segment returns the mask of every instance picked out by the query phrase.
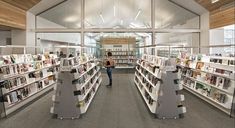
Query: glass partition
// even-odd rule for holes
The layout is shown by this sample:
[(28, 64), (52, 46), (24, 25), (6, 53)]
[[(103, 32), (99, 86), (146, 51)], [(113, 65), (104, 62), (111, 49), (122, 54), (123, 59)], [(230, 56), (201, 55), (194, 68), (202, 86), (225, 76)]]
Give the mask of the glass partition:
[(85, 0), (85, 19), (84, 23), (86, 28), (149, 28), (151, 24), (151, 0), (98, 0), (100, 1), (94, 0)]
[(51, 8), (40, 14), (36, 17), (36, 24), (37, 28), (61, 28), (65, 29), (70, 28), (80, 28), (81, 26), (81, 0), (67, 0), (62, 3)]
[(214, 53), (223, 54), (228, 54), (233, 53), (235, 52), (234, 48), (235, 42), (235, 26), (234, 24), (232, 25), (226, 26), (221, 28), (211, 29), (210, 32), (210, 45), (234, 45), (230, 47), (226, 46), (227, 47), (218, 47), (212, 48), (208, 51), (210, 51), (210, 54), (216, 54)]
[(161, 29), (166, 28), (198, 28), (200, 27), (199, 24), (200, 21), (199, 16), (192, 12), (174, 3), (169, 0), (155, 0), (155, 28)]

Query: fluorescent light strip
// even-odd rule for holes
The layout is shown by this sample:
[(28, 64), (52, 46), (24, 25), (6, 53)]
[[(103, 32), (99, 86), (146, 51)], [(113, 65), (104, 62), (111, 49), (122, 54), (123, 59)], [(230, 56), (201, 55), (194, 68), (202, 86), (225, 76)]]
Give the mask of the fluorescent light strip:
[(135, 17), (135, 21), (137, 19), (141, 12), (140, 8), (139, 10), (136, 16)]
[(116, 6), (113, 7), (114, 11), (114, 17), (116, 17)]
[(101, 13), (100, 15), (99, 15), (103, 22), (104, 23), (105, 22), (103, 17)]

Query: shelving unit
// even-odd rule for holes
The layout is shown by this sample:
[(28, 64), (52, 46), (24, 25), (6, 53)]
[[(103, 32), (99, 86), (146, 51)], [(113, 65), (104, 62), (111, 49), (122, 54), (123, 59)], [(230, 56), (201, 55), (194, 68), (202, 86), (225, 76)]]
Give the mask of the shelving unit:
[[(113, 59), (116, 63), (116, 68), (134, 68), (135, 63), (136, 59), (135, 51), (119, 50), (114, 50), (108, 49), (110, 50), (105, 51), (105, 55), (107, 55), (108, 52), (111, 52), (112, 53), (112, 57)], [(108, 58), (104, 57), (104, 61), (105, 60)]]
[(71, 58), (66, 58), (61, 60), (61, 66), (60, 64), (61, 69), (60, 73), (58, 75), (58, 84), (57, 82), (55, 89), (54, 87), (55, 92), (55, 96), (54, 94), (52, 98), (53, 102), (53, 107), (51, 107), (51, 113), (56, 114), (58, 118), (62, 119), (65, 118), (69, 118), (73, 119), (75, 118), (79, 118), (80, 115), (86, 113), (102, 81), (100, 69), (102, 69), (98, 66), (99, 62), (94, 58), (92, 58), (84, 57), (87, 59), (82, 59), (79, 57), (75, 57)]
[(181, 78), (181, 82), (180, 82), (184, 87), (185, 89), (199, 97), (224, 112), (230, 115), (231, 115), (233, 101), (235, 89), (235, 78), (234, 80), (235, 73), (234, 69), (235, 61), (234, 57), (209, 56), (203, 55), (180, 55), (177, 60), (177, 65), (180, 71), (179, 71)]
[(8, 55), (4, 55), (0, 56), (0, 67), (1, 85), (2, 99), (1, 101), (3, 104), (5, 112), (1, 117), (4, 117), (17, 110), (31, 101), (53, 88), (52, 84), (53, 85), (56, 81), (55, 76), (59, 69), (59, 64), (58, 57), (53, 54), (43, 54), (45, 55), (18, 54)]
[(178, 73), (174, 71), (177, 69), (173, 66), (170, 66), (170, 62), (168, 58), (154, 56), (152, 55), (147, 55), (145, 54), (141, 59), (137, 61), (137, 65), (135, 75), (134, 82), (143, 98), (151, 113), (153, 113), (156, 117), (165, 119), (166, 118), (178, 118), (182, 116), (179, 116), (186, 112), (186, 108), (182, 105), (182, 101), (184, 101), (184, 95), (180, 94), (180, 90), (184, 89), (178, 84), (177, 83), (178, 78), (177, 77)]

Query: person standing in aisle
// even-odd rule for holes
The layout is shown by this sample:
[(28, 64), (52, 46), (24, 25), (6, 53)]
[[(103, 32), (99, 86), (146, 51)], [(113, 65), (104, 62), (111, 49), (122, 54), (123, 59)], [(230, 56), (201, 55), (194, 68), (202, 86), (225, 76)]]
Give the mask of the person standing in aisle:
[(109, 52), (107, 54), (107, 59), (104, 65), (105, 65), (107, 72), (107, 74), (109, 78), (109, 84), (106, 86), (111, 87), (112, 87), (112, 68), (116, 67), (115, 66), (115, 63), (113, 59), (112, 58), (112, 54), (113, 53)]

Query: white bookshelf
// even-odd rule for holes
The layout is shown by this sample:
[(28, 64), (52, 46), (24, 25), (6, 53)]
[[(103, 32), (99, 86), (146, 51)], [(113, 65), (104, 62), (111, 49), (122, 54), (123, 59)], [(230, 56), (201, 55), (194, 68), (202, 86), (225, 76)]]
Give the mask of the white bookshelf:
[(177, 60), (178, 66), (180, 70), (181, 82), (180, 82), (184, 87), (185, 89), (217, 108), (226, 113), (230, 115), (232, 107), (234, 95), (235, 85), (235, 78), (234, 80), (235, 72), (234, 68), (235, 70), (234, 64), (235, 60), (234, 57), (209, 56), (203, 55), (186, 55), (182, 56), (179, 56)]
[[(68, 61), (72, 61), (68, 63), (72, 64), (70, 65), (65, 65), (61, 63), (62, 70), (61, 71), (58, 75), (58, 81), (59, 81), (54, 89), (55, 89), (55, 95), (51, 98), (54, 102), (53, 106), (51, 108), (51, 113), (55, 114), (60, 118), (79, 118), (80, 115), (86, 113), (95, 95), (96, 94), (101, 83), (102, 82), (100, 69), (102, 69), (98, 66), (99, 62), (94, 58), (90, 58), (86, 57), (86, 59), (82, 59), (82, 61), (80, 57), (76, 57), (72, 58), (62, 59), (63, 62)], [(68, 108), (67, 100), (71, 101), (69, 106)]]
[[(181, 88), (179, 84), (174, 83), (174, 81), (178, 79), (177, 77), (177, 73), (173, 72), (177, 69), (173, 67), (175, 66), (170, 66), (168, 61), (169, 61), (168, 58), (144, 54), (141, 59), (137, 60), (137, 65), (135, 75), (134, 82), (137, 87), (147, 106), (151, 113), (155, 115), (159, 118), (179, 118), (181, 114), (185, 113), (186, 109), (182, 104), (185, 98), (182, 94), (177, 95), (176, 92), (178, 92), (183, 89)], [(169, 102), (164, 102), (167, 101)]]
[(53, 89), (52, 88), (56, 81), (55, 76), (57, 72), (59, 69), (59, 63), (60, 63), (57, 56), (53, 54), (48, 54), (43, 54), (34, 55), (28, 54), (21, 54), (5, 55), (1, 55), (0, 58), (0, 76), (1, 76), (0, 80), (2, 81), (1, 90), (3, 94), (3, 95), (5, 110), (6, 115), (7, 115), (17, 110), (21, 107), (25, 105), (51, 89)]
[[(104, 55), (108, 55), (106, 54), (109, 52), (113, 53), (112, 54), (112, 58), (115, 62), (116, 63), (116, 67), (114, 68), (134, 68), (135, 63), (137, 59), (136, 56), (136, 54), (134, 50), (129, 51), (126, 49), (106, 49), (104, 53)], [(104, 56), (103, 60), (105, 61), (107, 59), (106, 56)]]

